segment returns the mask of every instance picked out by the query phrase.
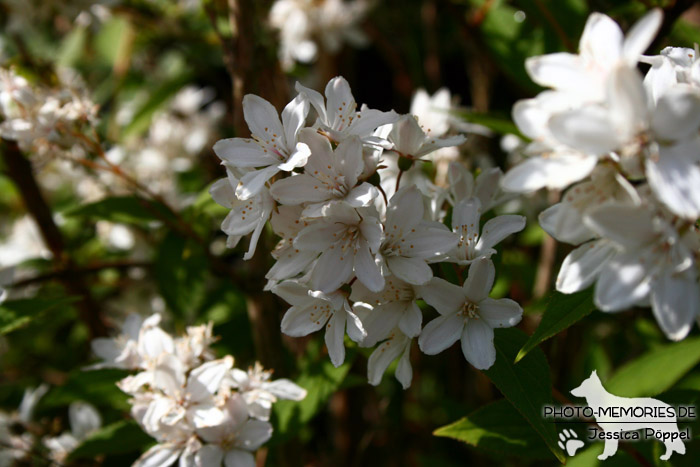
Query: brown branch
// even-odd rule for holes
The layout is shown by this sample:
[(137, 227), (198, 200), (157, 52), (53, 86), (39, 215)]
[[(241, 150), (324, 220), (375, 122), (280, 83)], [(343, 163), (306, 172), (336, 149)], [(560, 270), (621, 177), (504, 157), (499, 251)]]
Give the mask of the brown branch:
[(43, 195), (35, 179), (31, 164), (20, 151), (16, 143), (2, 140), (2, 154), (7, 168), (7, 172), (20, 193), (28, 211), (38, 226), (42, 237), (46, 245), (52, 253), (55, 266), (57, 271), (63, 271), (64, 275), (61, 279), (69, 294), (81, 297), (76, 305), (81, 318), (88, 327), (92, 338), (106, 334), (106, 327), (99, 313), (98, 307), (87, 288), (78, 276), (73, 274), (74, 265), (66, 250), (64, 239), (53, 218), (52, 212)]
[[(554, 265), (556, 258), (557, 242), (553, 237), (546, 235), (541, 248), (540, 254), (533, 292), (534, 298), (542, 298), (549, 290), (552, 278)], [(550, 191), (548, 194), (548, 205), (556, 204), (559, 200), (560, 196), (560, 191)]]

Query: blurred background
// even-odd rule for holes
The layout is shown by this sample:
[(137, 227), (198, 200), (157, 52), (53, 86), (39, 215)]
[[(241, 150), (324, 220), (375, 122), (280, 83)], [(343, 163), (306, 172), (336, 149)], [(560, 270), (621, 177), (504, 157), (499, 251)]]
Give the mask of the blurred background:
[[(21, 428), (39, 438), (67, 431), (67, 406), (73, 401), (88, 401), (98, 409), (107, 427), (128, 419), (127, 397), (113, 384), (127, 373), (120, 370), (81, 371), (96, 360), (90, 350), (90, 339), (114, 333), (128, 312), (164, 314), (164, 328), (179, 334), (189, 325), (213, 321), (218, 355), (232, 354), (241, 369), (260, 361), (278, 377), (290, 377), (310, 392), (306, 401), (277, 403), (273, 418), (274, 436), (257, 459), (272, 466), (368, 466), (538, 465), (558, 463), (538, 438), (524, 446), (515, 442), (527, 427), (515, 411), (500, 440), (476, 435), (471, 445), (432, 435), (436, 429), (503, 398), (487, 377), (466, 363), (458, 345), (435, 357), (413, 352), (414, 384), (405, 392), (389, 373), (377, 388), (366, 384), (368, 350), (350, 346), (346, 363), (337, 369), (330, 364), (320, 335), (295, 340), (281, 335), (278, 324), (288, 305), (263, 289), (276, 238), (266, 231), (252, 260), (243, 262), (247, 241), (231, 251), (218, 227), (227, 211), (213, 202), (207, 192), (211, 183), (225, 174), (211, 148), (218, 139), (249, 135), (240, 110), (244, 93), (259, 94), (280, 109), (295, 95), (295, 81), (322, 92), (327, 80), (340, 74), (350, 82), (356, 101), (377, 109), (409, 113), (414, 94), (421, 88), (432, 94), (447, 87), (452, 105), (451, 127), (469, 137), (455, 157), (475, 171), (495, 166), (505, 169), (520, 159), (521, 136), (509, 117), (513, 103), (541, 91), (524, 72), (525, 58), (555, 51), (575, 51), (588, 14), (597, 10), (613, 17), (625, 30), (654, 5), (665, 9), (665, 19), (652, 53), (668, 45), (691, 47), (700, 41), (700, 5), (684, 0), (383, 0), (369, 1), (277, 0), (105, 0), (0, 0), (0, 66), (23, 76), (32, 87), (78, 104), (93, 132), (82, 145), (33, 135), (31, 152), (4, 138), (0, 163), (0, 285), (7, 289), (7, 300), (0, 308), (0, 422), (11, 434), (20, 429), (13, 421), (25, 389), (49, 384), (48, 392), (38, 401), (30, 424)], [(667, 344), (647, 309), (610, 316), (597, 312), (542, 345), (558, 402), (595, 368), (606, 379), (628, 362)], [(538, 226), (535, 216), (559, 195), (541, 192), (511, 200), (505, 209), (529, 216), (528, 228), (502, 244), (495, 258), (498, 274), (493, 296), (509, 296), (523, 305), (526, 315), (519, 328), (530, 334), (536, 328), (567, 246), (554, 244)], [(133, 423), (123, 423), (64, 462), (68, 465), (128, 465), (153, 441)], [(700, 399), (699, 357), (689, 362), (669, 395), (687, 403)], [(662, 445), (642, 443), (620, 453), (611, 464), (654, 465)], [(47, 452), (38, 448), (19, 465), (51, 465)], [(672, 459), (675, 465), (697, 465), (698, 448), (690, 445), (688, 455)], [(591, 457), (578, 459), (579, 465), (592, 465)], [(12, 84), (3, 76), (4, 93)]]

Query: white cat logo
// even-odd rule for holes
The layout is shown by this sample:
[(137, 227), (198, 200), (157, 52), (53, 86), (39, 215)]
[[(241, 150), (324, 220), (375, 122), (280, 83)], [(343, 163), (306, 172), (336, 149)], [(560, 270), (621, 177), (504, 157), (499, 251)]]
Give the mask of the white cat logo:
[[(613, 455), (617, 452), (619, 438), (625, 439), (623, 432), (642, 430), (663, 442), (666, 447), (666, 451), (659, 459), (668, 460), (674, 452), (685, 454), (685, 446), (682, 440), (683, 437), (677, 426), (676, 412), (670, 405), (654, 398), (629, 398), (619, 397), (608, 393), (594, 370), (589, 378), (583, 381), (580, 386), (570, 391), (573, 396), (585, 398), (588, 405), (593, 411), (597, 423), (605, 433), (600, 437), (605, 439), (604, 452), (597, 458), (603, 460)], [(670, 415), (649, 415), (658, 413)]]

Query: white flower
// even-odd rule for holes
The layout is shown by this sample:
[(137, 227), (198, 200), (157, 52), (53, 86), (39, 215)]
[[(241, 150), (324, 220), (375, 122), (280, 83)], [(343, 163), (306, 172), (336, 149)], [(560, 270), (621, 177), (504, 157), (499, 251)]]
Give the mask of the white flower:
[(492, 366), (496, 358), (496, 353), (493, 341), (494, 334), (493, 329), (497, 327), (512, 327), (521, 320), (522, 308), (515, 302), (509, 299), (492, 299), (488, 297), (493, 284), (495, 272), (492, 262), (487, 259), (480, 259), (470, 266), (468, 277), (461, 288), (442, 279), (434, 278), (428, 285), (417, 287), (423, 298), (442, 315), (428, 323), (424, 328), (419, 338), (420, 349), (426, 354), (433, 355), (443, 351), (460, 339), (464, 357), (477, 369), (487, 369)]
[(449, 188), (447, 200), (454, 206), (458, 205), (461, 201), (471, 198), (475, 198), (480, 201), (482, 210), (486, 212), (503, 202), (505, 198), (499, 189), (503, 175), (502, 171), (496, 167), (482, 171), (478, 175), (475, 181), (473, 174), (463, 165), (457, 162), (451, 162), (449, 165), (448, 174)]
[(198, 366), (204, 361), (213, 359), (214, 355), (210, 347), (217, 339), (212, 335), (213, 331), (213, 321), (205, 325), (187, 327), (185, 335), (175, 339), (175, 349), (177, 357), (188, 367), (193, 368)]
[(196, 428), (216, 425), (221, 423), (220, 414), (217, 410), (213, 396), (219, 389), (222, 382), (233, 365), (233, 358), (229, 356), (223, 359), (211, 361), (203, 364), (186, 374), (187, 369), (181, 361), (173, 355), (163, 354), (158, 360), (153, 373), (153, 386), (162, 392), (155, 395), (143, 420), (144, 427), (152, 432), (157, 432), (161, 425), (174, 426), (183, 419)]
[(239, 369), (233, 368), (229, 376), (233, 387), (237, 389), (247, 405), (250, 416), (268, 422), (272, 405), (279, 399), (300, 401), (306, 397), (307, 391), (286, 378), (270, 381), (273, 371), (265, 371), (258, 361), (255, 366), (249, 368), (247, 372)]
[(410, 110), (410, 114), (416, 116), (422, 128), (428, 136), (439, 137), (447, 133), (450, 127), (450, 111), (452, 107), (450, 90), (446, 88), (441, 88), (431, 96), (424, 89), (420, 88), (414, 94), (411, 103)]
[(195, 435), (192, 427), (179, 425), (175, 427), (169, 427), (159, 433), (157, 437), (159, 443), (150, 448), (136, 460), (132, 467), (164, 467), (169, 466), (175, 462), (180, 458), (180, 465), (193, 465), (195, 458), (195, 454), (201, 449), (202, 445)]
[(358, 316), (354, 313), (345, 296), (339, 292), (328, 294), (310, 290), (306, 287), (293, 281), (286, 281), (274, 287), (272, 291), (293, 306), (286, 312), (282, 321), (281, 328), (283, 333), (292, 337), (301, 337), (326, 327), (325, 340), (332, 363), (337, 367), (343, 363), (345, 356), (344, 337), (346, 329), (349, 337), (356, 342), (362, 342), (367, 335)]
[(448, 261), (457, 263), (461, 265), (466, 265), (477, 259), (489, 258), (497, 252), (493, 247), (508, 236), (524, 229), (526, 222), (525, 217), (517, 215), (508, 215), (496, 216), (485, 223), (480, 234), (481, 202), (476, 198), (462, 200), (453, 210), (452, 219), (452, 229), (459, 236), (459, 240), (454, 249), (450, 251)]
[(261, 186), (256, 195), (243, 199), (236, 195), (234, 190), (239, 183), (238, 179), (231, 170), (227, 170), (227, 178), (218, 180), (210, 187), (210, 193), (215, 202), (231, 210), (222, 223), (222, 231), (228, 235), (227, 247), (231, 248), (235, 247), (242, 237), (252, 233), (248, 250), (244, 256), (244, 260), (249, 260), (254, 255), (259, 238), (272, 211), (274, 203), (267, 189)]
[(385, 235), (379, 251), (391, 273), (404, 281), (414, 284), (424, 284), (432, 278), (433, 274), (427, 262), (435, 259), (451, 250), (457, 244), (458, 238), (444, 226), (438, 222), (424, 220), (423, 197), (415, 186), (400, 189), (392, 198), (388, 205), (384, 227)]
[(354, 302), (354, 308), (361, 317), (363, 327), (367, 334), (361, 345), (365, 347), (372, 347), (382, 340), (387, 339), (394, 329), (398, 329), (402, 334), (412, 338), (418, 336), (421, 330), (422, 314), (420, 309), (415, 302), (418, 297), (412, 285), (390, 275), (386, 280), (386, 284), (383, 290), (379, 292), (373, 292), (368, 289), (358, 282), (354, 283), (350, 297)]
[(611, 202), (624, 203), (632, 205), (640, 204), (641, 200), (635, 189), (612, 165), (598, 165), (591, 175), (590, 180), (572, 186), (563, 197), (561, 202), (549, 207), (539, 215), (539, 220), (542, 227), (547, 233), (559, 241), (577, 245), (596, 237), (595, 233), (590, 230), (583, 221), (583, 216), (588, 212), (605, 203)]
[(318, 114), (316, 125), (334, 141), (339, 142), (348, 137), (354, 135), (359, 137), (365, 142), (377, 142), (378, 138), (372, 136), (373, 131), (383, 125), (395, 122), (399, 116), (394, 111), (384, 112), (363, 107), (357, 112), (357, 104), (353, 96), (348, 82), (342, 77), (335, 77), (329, 81), (325, 89), (326, 102), (321, 94), (314, 90), (305, 87), (298, 83), (296, 85), (296, 90), (309, 101)]
[[(623, 310), (650, 299), (655, 318), (668, 338), (674, 340), (681, 340), (687, 335), (694, 321), (700, 313), (700, 292), (697, 269), (692, 249), (686, 244), (686, 239), (678, 233), (673, 226), (652, 212), (647, 206), (634, 207), (610, 204), (602, 206), (586, 215), (585, 220), (589, 228), (615, 244), (619, 252), (605, 264), (596, 282), (595, 303), (602, 311), (614, 311)], [(692, 225), (687, 235), (692, 236), (697, 234)]]
[(600, 156), (616, 150), (623, 168), (632, 175), (645, 171), (650, 185), (659, 199), (675, 214), (694, 220), (700, 215), (700, 169), (696, 164), (700, 150), (700, 139), (697, 132), (700, 127), (700, 92), (688, 86), (678, 85), (660, 97), (655, 107), (650, 108), (647, 95), (637, 70), (627, 67), (618, 67), (611, 73), (608, 89), (607, 107), (597, 106), (587, 106), (559, 114), (550, 120), (550, 126), (560, 140), (571, 146)]
[(593, 101), (602, 101), (605, 97), (605, 90), (608, 73), (620, 64), (635, 66), (641, 55), (652, 42), (661, 24), (663, 17), (662, 11), (657, 8), (650, 11), (632, 27), (625, 38), (621, 29), (610, 17), (600, 13), (594, 13), (589, 16), (580, 41), (578, 55), (562, 52), (529, 58), (526, 62), (526, 68), (531, 78), (539, 85), (570, 93), (582, 95)]
[(223, 463), (227, 467), (255, 467), (253, 452), (270, 439), (272, 432), (272, 426), (264, 421), (249, 418), (247, 405), (242, 396), (235, 393), (228, 397), (221, 411), (222, 422), (216, 426), (202, 427), (197, 430), (197, 434), (207, 443), (198, 450), (194, 457), (194, 465), (204, 467), (219, 466)]
[(295, 168), (304, 166), (310, 154), (309, 149), (305, 144), (297, 142), (297, 134), (304, 124), (309, 108), (307, 100), (299, 95), (287, 105), (283, 111), (281, 124), (277, 111), (268, 101), (255, 95), (249, 94), (244, 97), (243, 102), (244, 117), (252, 134), (252, 138), (235, 138), (220, 140), (213, 146), (217, 156), (232, 166), (241, 169), (255, 169), (245, 173), (238, 184), (235, 193), (240, 200), (248, 200), (259, 193), (267, 181), (280, 171), (290, 172)]
[(419, 124), (415, 117), (411, 115), (404, 115), (394, 124), (392, 130), (389, 134), (387, 139), (392, 144), (391, 149), (399, 154), (403, 157), (410, 159), (419, 159), (441, 148), (457, 146), (463, 143), (467, 139), (462, 135), (458, 135), (442, 138), (432, 135), (427, 134)]
[(321, 217), (323, 207), (336, 202), (344, 202), (353, 207), (369, 206), (378, 195), (377, 189), (366, 181), (358, 185), (358, 178), (363, 170), (363, 149), (360, 139), (353, 135), (340, 142), (334, 151), (329, 140), (312, 129), (305, 129), (300, 132), (300, 140), (310, 148), (311, 154), (302, 174), (279, 180), (272, 185), (270, 193), (281, 204), (297, 205), (303, 203), (309, 203), (301, 215), (305, 217)]
[(345, 204), (332, 204), (322, 211), (325, 217), (303, 229), (294, 241), (294, 246), (299, 249), (321, 253), (313, 268), (311, 275), (311, 285), (313, 289), (328, 293), (335, 291), (343, 284), (347, 283), (354, 276), (371, 290), (381, 290), (385, 284), (379, 267), (374, 258), (381, 244), (382, 230), (375, 212), (367, 208), (356, 210)]

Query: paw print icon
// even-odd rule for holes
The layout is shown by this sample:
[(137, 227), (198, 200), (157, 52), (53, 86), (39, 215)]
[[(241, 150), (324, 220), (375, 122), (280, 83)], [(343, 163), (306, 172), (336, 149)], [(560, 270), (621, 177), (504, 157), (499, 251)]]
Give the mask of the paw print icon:
[(560, 440), (558, 444), (561, 449), (565, 450), (568, 456), (574, 456), (579, 449), (584, 446), (584, 442), (579, 439), (577, 433), (570, 429), (564, 429), (559, 435)]

